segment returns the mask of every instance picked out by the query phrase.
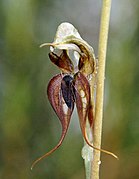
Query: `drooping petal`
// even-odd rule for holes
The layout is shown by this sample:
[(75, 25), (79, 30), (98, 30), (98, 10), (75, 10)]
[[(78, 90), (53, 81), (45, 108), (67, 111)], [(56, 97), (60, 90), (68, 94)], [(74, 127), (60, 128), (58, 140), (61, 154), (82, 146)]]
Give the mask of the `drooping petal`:
[(75, 97), (77, 110), (79, 118), (81, 128), (83, 136), (87, 144), (93, 148), (95, 148), (90, 142), (87, 136), (86, 131), (86, 123), (87, 119), (88, 119), (90, 124), (90, 128), (93, 121), (93, 119), (89, 119), (88, 118), (88, 117), (92, 117), (90, 106), (90, 95), (91, 97), (90, 91), (90, 87), (89, 83), (87, 79), (83, 74), (79, 72), (75, 76)]
[(74, 68), (72, 63), (68, 56), (66, 51), (64, 49), (60, 56), (59, 56), (56, 54), (52, 52), (49, 53), (49, 57), (52, 62), (59, 67), (62, 72), (65, 73), (73, 72), (73, 70)]
[(65, 102), (65, 100), (63, 98), (61, 88), (61, 84), (63, 77), (63, 75), (61, 74), (59, 74), (57, 75), (51, 79), (48, 85), (47, 91), (48, 97), (49, 100), (60, 121), (62, 126), (62, 132), (61, 137), (57, 145), (51, 150), (36, 160), (32, 165), (31, 169), (41, 160), (53, 153), (54, 151), (60, 147), (62, 143), (67, 132), (67, 131), (71, 117), (73, 110), (74, 105), (72, 105), (72, 108), (69, 108)]
[[(75, 79), (75, 92), (76, 104), (79, 117), (80, 123), (81, 128), (83, 136), (87, 144), (94, 149), (108, 154), (111, 155), (117, 159), (119, 158), (114, 154), (113, 153), (106, 150), (101, 149), (96, 147), (89, 141), (86, 131), (86, 122), (88, 115), (90, 108), (90, 88), (89, 83), (85, 76), (81, 73), (80, 72), (76, 74)], [(93, 114), (89, 114), (89, 117), (93, 116), (91, 115)], [(92, 119), (91, 120), (93, 123)]]
[(75, 75), (75, 91), (76, 105), (79, 118), (80, 122), (81, 129), (83, 134), (83, 136), (85, 136), (85, 132), (86, 122), (89, 110), (90, 102), (90, 88), (89, 83), (85, 76), (81, 73), (80, 72)]
[(73, 111), (74, 105), (72, 105), (72, 108), (69, 108), (65, 102), (64, 98), (63, 97), (61, 88), (61, 84), (63, 80), (63, 76), (64, 75), (60, 74), (58, 75), (57, 75), (51, 79), (48, 85), (47, 91), (48, 97), (49, 100), (60, 121), (62, 126), (62, 137), (61, 139), (63, 140), (67, 131), (71, 117)]

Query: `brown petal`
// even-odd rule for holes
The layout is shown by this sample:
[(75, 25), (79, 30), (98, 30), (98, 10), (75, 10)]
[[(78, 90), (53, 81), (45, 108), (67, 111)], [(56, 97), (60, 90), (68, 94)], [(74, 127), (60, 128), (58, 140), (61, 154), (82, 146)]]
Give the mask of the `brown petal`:
[(95, 63), (95, 57), (92, 56), (91, 58), (89, 55), (82, 52), (81, 56), (80, 57), (78, 67), (80, 72), (86, 76), (90, 75), (91, 74), (95, 71), (95, 65), (96, 61)]
[(60, 147), (62, 143), (67, 132), (67, 131), (71, 117), (73, 111), (73, 107), (71, 108), (68, 107), (63, 98), (61, 88), (61, 84), (63, 77), (63, 75), (59, 74), (57, 75), (51, 79), (48, 85), (47, 91), (48, 97), (49, 100), (59, 119), (61, 123), (62, 127), (62, 132), (61, 137), (58, 143), (53, 149), (42, 156), (35, 161), (32, 165), (31, 169), (41, 160), (53, 153), (54, 151)]
[(83, 134), (83, 137), (85, 137), (85, 132), (86, 122), (88, 114), (90, 103), (90, 86), (88, 81), (85, 76), (81, 73), (80, 72), (76, 74), (75, 79), (75, 89), (76, 105), (79, 117), (81, 129)]
[(64, 49), (62, 53), (59, 57), (57, 54), (56, 54), (52, 52), (49, 53), (49, 57), (52, 62), (59, 67), (62, 72), (65, 73), (73, 72), (73, 70), (74, 68), (72, 63), (68, 56), (66, 51)]
[(94, 106), (90, 104), (89, 107), (88, 114), (88, 118), (91, 129), (93, 126), (93, 121), (94, 123), (93, 119), (94, 120), (93, 108)]
[[(117, 159), (119, 158), (114, 154), (111, 152), (101, 149), (98, 148), (92, 145), (87, 136), (86, 129), (86, 124), (87, 116), (88, 114), (90, 118), (92, 116), (91, 112), (89, 115), (90, 106), (92, 108), (90, 105), (90, 88), (89, 83), (85, 76), (81, 73), (80, 72), (76, 74), (75, 79), (75, 92), (76, 104), (79, 117), (80, 123), (81, 128), (83, 136), (87, 144), (91, 147), (97, 150), (108, 154), (111, 155)], [(91, 122), (93, 122), (92, 120), (91, 118)]]

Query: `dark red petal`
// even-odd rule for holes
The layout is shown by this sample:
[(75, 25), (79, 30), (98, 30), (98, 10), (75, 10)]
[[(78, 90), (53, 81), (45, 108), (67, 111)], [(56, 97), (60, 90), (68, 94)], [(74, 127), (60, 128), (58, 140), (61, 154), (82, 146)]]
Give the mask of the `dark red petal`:
[(62, 132), (61, 137), (57, 145), (50, 151), (45, 154), (41, 157), (36, 160), (32, 165), (31, 169), (42, 159), (48, 156), (54, 152), (55, 150), (59, 148), (62, 143), (67, 132), (67, 131), (71, 117), (73, 111), (73, 107), (70, 109), (65, 102), (63, 98), (61, 88), (61, 84), (63, 77), (64, 76), (60, 74), (58, 75), (57, 75), (51, 79), (48, 85), (47, 91), (48, 97), (49, 100), (60, 121), (62, 126)]
[(85, 132), (86, 122), (89, 110), (90, 102), (90, 86), (88, 81), (85, 76), (81, 73), (80, 72), (76, 74), (75, 79), (75, 92), (76, 104), (77, 110), (79, 117), (81, 129), (84, 137), (85, 137)]
[(52, 62), (60, 68), (61, 71), (62, 69), (62, 72), (66, 73), (73, 72), (73, 65), (67, 54), (67, 53), (64, 49), (60, 56), (56, 55), (58, 54), (52, 53), (54, 52), (49, 53), (49, 57)]
[[(111, 152), (101, 149), (98, 148), (94, 146), (90, 142), (87, 136), (86, 129), (86, 121), (88, 116), (91, 117), (93, 115), (91, 111), (88, 110), (92, 110), (89, 108), (93, 108), (90, 105), (90, 96), (91, 98), (90, 90), (90, 86), (88, 81), (85, 76), (81, 73), (80, 72), (76, 74), (75, 79), (75, 92), (76, 104), (79, 117), (80, 123), (81, 128), (83, 136), (87, 144), (91, 147), (97, 150), (108, 154), (113, 156), (114, 157), (118, 159), (118, 157), (114, 154)], [(92, 119), (91, 120), (92, 122)]]
[(93, 124), (94, 120), (93, 122), (94, 118), (94, 115), (93, 110), (94, 106), (90, 104), (88, 112), (88, 119), (91, 129), (93, 126)]

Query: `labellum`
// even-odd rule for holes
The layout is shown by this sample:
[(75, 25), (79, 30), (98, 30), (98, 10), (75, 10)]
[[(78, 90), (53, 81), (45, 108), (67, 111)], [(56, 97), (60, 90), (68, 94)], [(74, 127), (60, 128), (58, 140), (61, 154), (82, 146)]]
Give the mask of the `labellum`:
[(62, 95), (66, 104), (68, 108), (73, 109), (75, 100), (74, 98), (76, 97), (74, 95), (75, 91), (73, 81), (73, 77), (69, 75), (65, 75), (67, 76), (64, 76), (61, 83), (61, 87)]
[[(62, 128), (62, 132), (61, 137), (57, 145), (53, 149), (36, 160), (32, 165), (31, 170), (35, 164), (39, 162), (42, 159), (48, 156), (54, 152), (54, 151), (60, 147), (64, 139), (68, 129), (71, 117), (75, 104), (76, 103), (77, 110), (79, 118), (82, 134), (84, 139), (89, 146), (97, 150), (104, 152), (113, 156), (116, 158), (118, 157), (112, 153), (102, 149), (100, 149), (92, 145), (87, 136), (86, 125), (87, 119), (92, 130), (94, 117), (93, 110), (93, 105), (91, 102), (91, 95), (92, 91), (90, 90), (90, 86), (88, 78), (91, 74), (93, 79), (95, 76), (95, 59), (92, 47), (91, 47), (82, 39), (77, 31), (70, 23), (64, 23), (59, 26), (54, 43), (46, 43), (41, 46), (49, 45), (53, 47), (53, 48), (57, 48), (61, 50), (61, 54), (56, 54), (54, 51), (49, 53), (49, 57), (52, 62), (61, 70), (61, 74), (54, 76), (50, 81), (47, 88), (47, 92), (48, 98), (52, 106), (60, 121)], [(80, 57), (78, 65), (78, 70), (79, 71), (75, 72), (75, 68), (72, 61), (68, 55), (68, 50), (72, 50), (79, 53)], [(69, 28), (66, 32), (65, 27)], [(63, 37), (61, 34), (63, 31)]]

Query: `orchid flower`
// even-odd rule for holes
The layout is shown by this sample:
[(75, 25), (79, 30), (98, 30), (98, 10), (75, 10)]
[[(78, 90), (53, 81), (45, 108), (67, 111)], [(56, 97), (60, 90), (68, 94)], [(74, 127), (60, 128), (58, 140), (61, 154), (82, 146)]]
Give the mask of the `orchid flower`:
[(90, 86), (90, 77), (95, 86), (96, 74), (96, 60), (94, 54), (93, 48), (85, 41), (81, 37), (76, 29), (71, 24), (67, 23), (62, 23), (58, 28), (55, 39), (53, 43), (45, 43), (41, 45), (41, 47), (50, 45), (50, 51), (49, 56), (50, 60), (60, 69), (61, 73), (53, 77), (50, 81), (47, 88), (47, 93), (49, 101), (58, 117), (60, 121), (62, 128), (62, 132), (61, 137), (57, 145), (51, 150), (36, 160), (33, 164), (31, 168), (42, 159), (48, 156), (60, 147), (64, 139), (67, 132), (75, 104), (76, 104), (78, 114), (82, 133), (84, 139), (88, 146), (94, 149), (104, 152), (113, 156), (117, 158), (114, 154), (105, 150), (96, 147), (89, 141), (86, 130), (86, 124), (88, 120), (90, 129), (94, 130), (93, 129), (94, 116), (93, 111), (94, 113), (94, 107), (91, 103), (91, 98), (95, 98), (92, 95), (93, 91), (91, 91)]

